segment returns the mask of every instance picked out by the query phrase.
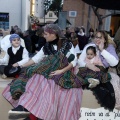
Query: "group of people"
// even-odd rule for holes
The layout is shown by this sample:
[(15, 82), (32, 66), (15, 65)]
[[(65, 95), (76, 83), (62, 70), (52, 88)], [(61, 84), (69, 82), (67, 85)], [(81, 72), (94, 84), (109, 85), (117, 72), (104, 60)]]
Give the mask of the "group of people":
[(25, 30), (23, 33), (21, 30), (17, 25), (13, 26), (12, 27), (10, 33), (10, 34), (14, 34), (14, 33), (19, 35), (24, 41), (27, 51), (31, 54), (33, 53), (34, 55), (35, 52), (40, 50), (41, 48), (45, 43), (46, 42), (43, 36), (44, 32), (43, 28), (39, 26), (36, 30)]
[[(72, 41), (73, 43), (76, 39), (77, 40), (78, 46), (80, 51), (82, 51), (86, 44), (87, 44), (93, 41), (94, 37), (94, 31), (91, 27), (88, 32), (88, 37), (85, 32), (85, 28), (82, 26), (80, 27), (75, 27), (77, 28), (70, 27), (72, 28), (67, 27), (65, 32), (64, 30), (63, 32), (66, 38)], [(76, 44), (75, 45), (76, 47)]]
[[(26, 118), (23, 120), (38, 120), (36, 119), (45, 120), (78, 120), (80, 117), (80, 109), (82, 101), (82, 89), (86, 88), (92, 90), (97, 99), (99, 103), (107, 109), (112, 110), (115, 108), (119, 108), (120, 101), (118, 97), (120, 97), (118, 87), (115, 86), (119, 79), (119, 77), (113, 73), (108, 73), (108, 68), (111, 66), (115, 66), (118, 64), (119, 60), (115, 50), (116, 45), (112, 40), (108, 39), (108, 34), (104, 31), (97, 31), (94, 38), (94, 41), (88, 44), (84, 47), (82, 52), (78, 59), (75, 53), (74, 48), (71, 42), (67, 39), (65, 37), (61, 39), (62, 34), (60, 27), (55, 24), (49, 24), (44, 27), (44, 37), (46, 40), (46, 42), (42, 48), (38, 51), (36, 55), (31, 58), (26, 60), (26, 63), (19, 64), (19, 60), (14, 63), (10, 63), (13, 67), (19, 65), (20, 69), (24, 69), (24, 71), (20, 73), (19, 77), (15, 79), (7, 86), (3, 92), (3, 96), (9, 103), (13, 105), (13, 109), (9, 111), (9, 118), (12, 119)], [(10, 38), (12, 44), (12, 48), (8, 48), (8, 53), (14, 54), (14, 57), (18, 51), (21, 51), (21, 56), (24, 50), (24, 48), (20, 46), (20, 42), (13, 33)], [(13, 42), (15, 42), (15, 46), (13, 46)], [(13, 52), (14, 48), (16, 52)], [(19, 58), (25, 58), (21, 57)]]

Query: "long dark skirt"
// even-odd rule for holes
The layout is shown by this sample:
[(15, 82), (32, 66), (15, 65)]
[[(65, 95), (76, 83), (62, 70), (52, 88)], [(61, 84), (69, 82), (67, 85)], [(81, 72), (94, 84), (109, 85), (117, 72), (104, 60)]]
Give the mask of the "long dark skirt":
[(106, 69), (101, 66), (98, 66), (96, 67), (101, 68), (99, 69), (101, 70), (96, 72), (86, 67), (80, 67), (78, 72), (77, 75), (78, 76), (83, 78), (83, 85), (89, 84), (88, 79), (88, 78), (92, 78), (97, 79), (102, 83), (105, 83), (111, 80), (111, 76), (107, 71), (107, 69)]

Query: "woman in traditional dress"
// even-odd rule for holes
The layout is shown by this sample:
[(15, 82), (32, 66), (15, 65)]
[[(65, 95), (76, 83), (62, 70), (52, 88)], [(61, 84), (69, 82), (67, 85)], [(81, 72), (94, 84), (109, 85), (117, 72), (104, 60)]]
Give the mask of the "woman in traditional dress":
[[(74, 53), (74, 48), (71, 43), (67, 40), (60, 40), (61, 35), (61, 31), (59, 27), (54, 24), (50, 24), (45, 26), (44, 31), (44, 36), (47, 42), (35, 56), (26, 64), (22, 66), (21, 67), (31, 66), (26, 69), (26, 75), (20, 78), (24, 78), (22, 79), (18, 79), (9, 84), (3, 92), (3, 95), (15, 108), (9, 111), (9, 118), (12, 119), (16, 119), (25, 117), (30, 113), (31, 113), (35, 116), (40, 119), (47, 120), (78, 120), (80, 117), (80, 111), (82, 96), (81, 82), (78, 79), (72, 72), (72, 68), (75, 67), (77, 61), (77, 57)], [(23, 91), (21, 96), (16, 101), (12, 95), (11, 97), (12, 89), (9, 88), (14, 84), (17, 85), (20, 83), (22, 85), (20, 85), (24, 90), (25, 83), (26, 85), (25, 90)], [(79, 88), (72, 88), (78, 86), (79, 86)], [(65, 88), (70, 88), (72, 89), (63, 89)], [(36, 63), (36, 65), (32, 66), (33, 64)], [(80, 82), (75, 82), (75, 81), (79, 81)]]

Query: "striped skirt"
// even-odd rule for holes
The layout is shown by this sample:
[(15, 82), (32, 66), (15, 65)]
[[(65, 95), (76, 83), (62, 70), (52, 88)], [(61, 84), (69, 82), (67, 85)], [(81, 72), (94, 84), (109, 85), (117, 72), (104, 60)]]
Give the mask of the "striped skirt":
[(19, 105), (21, 105), (23, 106), (34, 115), (39, 118), (46, 120), (78, 120), (80, 117), (80, 110), (82, 98), (82, 89), (80, 88), (65, 89), (60, 87), (61, 86), (56, 85), (54, 81), (52, 80), (48, 80), (41, 75), (37, 74), (35, 74), (28, 82), (26, 86), (26, 90), (24, 94), (21, 96), (19, 100), (13, 100), (10, 93), (10, 89), (9, 84), (3, 92), (3, 96), (15, 107)]

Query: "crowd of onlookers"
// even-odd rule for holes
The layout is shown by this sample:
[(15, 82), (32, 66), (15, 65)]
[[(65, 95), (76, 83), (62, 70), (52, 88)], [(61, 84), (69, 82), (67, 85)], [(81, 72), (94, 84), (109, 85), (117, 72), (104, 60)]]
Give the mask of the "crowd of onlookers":
[[(49, 24), (34, 30), (27, 30), (23, 32), (21, 30), (17, 25), (13, 26), (10, 32), (11, 35), (6, 36), (1, 41), (1, 45), (8, 39), (10, 45), (5, 52), (6, 54), (0, 61), (0, 72), (3, 78), (8, 77), (16, 77), (4, 90), (2, 94), (15, 108), (8, 112), (10, 120), (11, 119), (26, 118), (23, 120), (32, 120), (30, 114), (35, 118), (34, 120), (42, 119), (47, 120), (69, 120), (71, 117), (71, 120), (78, 120), (80, 117), (80, 109), (82, 101), (82, 88), (86, 88), (92, 90), (96, 98), (101, 105), (109, 110), (113, 110), (115, 108), (120, 106), (119, 93), (119, 83), (118, 85), (119, 78), (116, 74), (108, 72), (109, 67), (114, 67), (118, 64), (119, 60), (118, 56), (116, 52), (116, 46), (114, 42), (104, 30), (98, 30), (94, 35), (94, 31), (91, 27), (89, 30), (89, 34), (87, 35), (83, 26), (79, 27), (68, 27), (62, 31), (59, 26), (55, 24)], [(76, 54), (75, 49), (78, 45), (78, 51), (80, 51), (80, 56)], [(21, 38), (24, 40), (25, 46), (21, 46)], [(4, 36), (2, 30), (0, 32), (0, 36)], [(5, 61), (6, 64), (1, 62)]]
[[(2, 29), (0, 29), (0, 37), (1, 37), (0, 39), (4, 38), (6, 35), (10, 34), (14, 34), (14, 33), (19, 35), (23, 40), (24, 41), (24, 45), (23, 47), (25, 46), (29, 54), (29, 57), (32, 57), (33, 56), (45, 45), (46, 41), (44, 37), (44, 26), (42, 27), (37, 27), (37, 29), (35, 30), (26, 30), (22, 32), (22, 30), (16, 25), (14, 26), (12, 26), (10, 31), (5, 31)], [(93, 42), (94, 38), (94, 35), (96, 31), (94, 33), (94, 29), (92, 28), (91, 27), (88, 31), (88, 35), (87, 32), (86, 33), (85, 28), (82, 26), (80, 27), (65, 27), (67, 28), (62, 30), (62, 35), (63, 39), (65, 39), (70, 40), (73, 44), (74, 48), (75, 46), (75, 51), (77, 55), (81, 54), (82, 51), (86, 44), (87, 45), (89, 43)], [(0, 45), (3, 46), (4, 48), (4, 45)], [(3, 44), (2, 42), (1, 44)]]
[[(43, 27), (39, 27), (35, 30), (34, 31), (32, 30), (27, 30), (23, 32), (21, 30), (17, 25), (13, 26), (12, 25), (10, 32), (9, 31), (5, 31), (2, 29), (0, 29), (0, 36), (4, 37), (5, 36), (9, 34), (11, 34), (15, 33), (19, 35), (24, 41), (26, 48), (30, 54), (35, 53), (37, 53), (46, 42), (45, 38), (43, 36), (44, 32)], [(71, 40), (74, 46), (74, 47), (78, 44), (80, 50), (83, 50), (84, 46), (88, 43), (89, 43), (93, 40), (94, 34), (94, 30), (91, 28), (90, 28), (88, 36), (85, 32), (85, 28), (83, 26), (81, 27), (66, 27), (66, 29), (62, 30), (63, 36), (64, 37), (65, 37), (69, 40)]]

